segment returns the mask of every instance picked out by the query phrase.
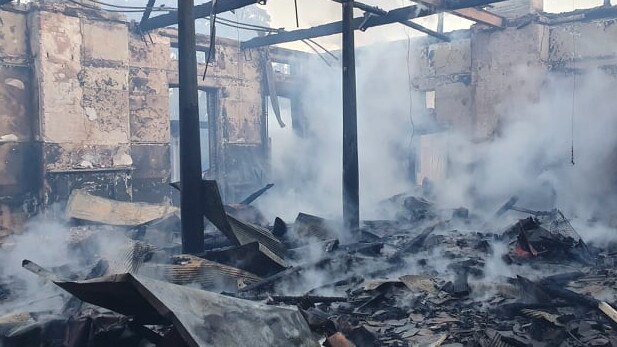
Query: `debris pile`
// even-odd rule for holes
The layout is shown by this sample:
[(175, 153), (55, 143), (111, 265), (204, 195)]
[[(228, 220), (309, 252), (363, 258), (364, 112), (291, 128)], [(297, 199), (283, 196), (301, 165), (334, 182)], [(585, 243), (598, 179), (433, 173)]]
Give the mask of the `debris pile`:
[[(31, 298), (25, 302), (19, 290), (30, 285), (21, 278), (0, 273), (0, 306), (11, 307), (0, 319), (0, 340), (4, 346), (49, 345), (86, 346), (120, 345), (203, 346), (211, 345), (330, 346), (617, 346), (617, 291), (614, 261), (617, 254), (607, 245), (587, 245), (561, 211), (531, 211), (515, 206), (516, 198), (510, 199), (490, 221), (464, 208), (442, 209), (422, 197), (398, 195), (387, 202), (397, 204), (396, 219), (365, 221), (353, 237), (342, 238), (339, 223), (301, 212), (292, 224), (278, 218), (270, 225), (251, 203), (272, 186), (268, 185), (238, 204), (223, 205), (215, 181), (204, 181), (203, 192), (207, 200), (204, 215), (210, 222), (205, 231), (206, 250), (201, 254), (189, 255), (180, 253), (178, 211), (160, 206), (116, 202), (75, 191), (65, 211), (73, 225), (67, 233), (67, 265), (49, 267), (24, 259), (23, 267), (38, 276), (38, 285), (62, 304), (53, 309), (37, 310)], [(509, 209), (532, 215), (504, 227), (501, 222)], [(62, 289), (49, 292), (49, 282)]]

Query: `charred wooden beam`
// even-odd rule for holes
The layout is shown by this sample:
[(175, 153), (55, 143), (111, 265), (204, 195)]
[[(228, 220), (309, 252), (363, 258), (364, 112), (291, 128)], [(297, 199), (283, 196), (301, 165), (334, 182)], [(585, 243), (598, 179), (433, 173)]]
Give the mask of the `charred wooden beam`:
[(451, 13), (463, 18), (491, 26), (497, 28), (505, 28), (506, 19), (505, 18), (490, 12), (482, 9), (472, 8), (466, 8), (464, 9), (456, 10), (451, 12)]
[(148, 0), (148, 2), (145, 10), (142, 15), (139, 26), (141, 28), (143, 28), (145, 24), (148, 20), (152, 11), (154, 5), (156, 0)]
[[(471, 7), (465, 8), (457, 9), (450, 11), (454, 15), (470, 20), (480, 23), (499, 28), (504, 28), (506, 20), (502, 17), (482, 9), (475, 8)], [(414, 0), (415, 2), (423, 4), (428, 6), (432, 6), (438, 8), (442, 8), (447, 4), (447, 0)]]
[[(192, 11), (193, 15), (193, 19), (203, 18), (211, 15), (230, 11), (257, 3), (262, 3), (263, 0), (218, 0), (216, 1), (210, 1), (206, 3), (195, 6)], [(179, 11), (175, 11), (147, 19), (140, 27), (141, 31), (146, 31), (178, 24), (179, 22)]]
[[(413, 22), (409, 20), (404, 21), (397, 22), (411, 28), (435, 37), (441, 40), (446, 41), (450, 41), (449, 37), (438, 32), (432, 30)], [(382, 9), (376, 6), (369, 5), (359, 2), (354, 1), (354, 7), (361, 10), (366, 11), (369, 15), (364, 24), (365, 27), (367, 23), (369, 23), (371, 19), (370, 14), (381, 16), (387, 15), (388, 11)], [(343, 0), (332, 0), (339, 3), (343, 3)], [(360, 29), (363, 30), (363, 28)]]
[[(469, 7), (484, 6), (493, 3), (501, 2), (506, 0), (470, 0), (466, 1), (458, 0), (443, 0), (443, 6), (438, 8), (434, 6), (414, 5), (400, 8), (389, 11), (387, 15), (376, 17), (364, 26), (365, 16), (353, 18), (352, 27), (356, 30), (363, 28), (373, 27), (405, 21), (415, 18), (423, 17), (446, 11), (451, 11)], [(242, 43), (241, 48), (246, 49), (289, 42), (338, 34), (342, 32), (342, 22), (338, 21), (305, 29), (283, 32), (266, 36), (253, 38)]]

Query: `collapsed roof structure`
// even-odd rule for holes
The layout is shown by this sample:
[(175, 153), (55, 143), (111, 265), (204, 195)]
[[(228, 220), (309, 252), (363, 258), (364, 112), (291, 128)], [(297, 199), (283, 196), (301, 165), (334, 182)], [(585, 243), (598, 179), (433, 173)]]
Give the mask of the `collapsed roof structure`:
[[(240, 42), (215, 36), (216, 15), (260, 2), (240, 0), (215, 0), (194, 6), (189, 0), (177, 9), (162, 9), (152, 0), (140, 9), (141, 21), (132, 22), (90, 1), (42, 1), (24, 4), (6, 2), (0, 10), (0, 105), (6, 112), (1, 113), (0, 153), (5, 170), (0, 174), (3, 257), (32, 257), (21, 252), (31, 226), (22, 222), (42, 212), (61, 211), (62, 260), (48, 263), (24, 260), (20, 275), (8, 267), (0, 272), (0, 299), (7, 311), (0, 321), (2, 344), (17, 345), (60, 343), (67, 345), (143, 344), (166, 345), (340, 345), (466, 345), (470, 346), (585, 345), (614, 346), (616, 320), (613, 275), (614, 245), (589, 242), (563, 211), (517, 208), (510, 199), (493, 219), (471, 207), (451, 209), (433, 202), (430, 182), (447, 175), (452, 160), (440, 149), (447, 139), (441, 129), (455, 129), (480, 142), (496, 137), (505, 118), (500, 105), (536, 99), (551, 74), (574, 80), (589, 69), (599, 69), (615, 80), (615, 46), (585, 44), (614, 39), (617, 10), (609, 5), (561, 14), (542, 13), (541, 1), (425, 0), (390, 10), (355, 1), (340, 0), (344, 20), (296, 30), (260, 28), (269, 33)], [(284, 126), (278, 97), (290, 98), (292, 129), (301, 136), (309, 130), (311, 106), (304, 95), (307, 76), (301, 72), (315, 55), (268, 46), (340, 33), (344, 34), (340, 60), (343, 77), (343, 223), (300, 212), (295, 221), (270, 220), (252, 203), (274, 186), (269, 183), (268, 107), (272, 107), (279, 125)], [(354, 47), (354, 31), (395, 23), (428, 35), (408, 41), (406, 62), (409, 74), (412, 113), (427, 115), (433, 122), (413, 128), (419, 135), (410, 181), (423, 184), (424, 191), (394, 196), (384, 203), (390, 214), (382, 220), (360, 218), (355, 56), (381, 46)], [(478, 23), (469, 30), (447, 33), (420, 25), (412, 19), (446, 12)], [(195, 35), (194, 18), (211, 18), (211, 36)], [(513, 209), (533, 216), (519, 220), (503, 217)], [(52, 236), (34, 233), (42, 241)], [(39, 310), (36, 303), (50, 302)]]

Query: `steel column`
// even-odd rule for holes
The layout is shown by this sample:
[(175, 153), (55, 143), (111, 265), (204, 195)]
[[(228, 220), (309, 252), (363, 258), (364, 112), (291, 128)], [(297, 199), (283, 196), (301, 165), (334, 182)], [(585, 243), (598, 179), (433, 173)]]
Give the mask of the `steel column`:
[(194, 0), (178, 0), (178, 26), (179, 78), (179, 102), (180, 112), (179, 116), (180, 138), (180, 171), (182, 187), (181, 196), (181, 214), (182, 252), (193, 254), (203, 252), (204, 246), (204, 235), (202, 177), (199, 122), (198, 99), (197, 69), (194, 12)]
[(353, 0), (345, 0), (342, 5), (342, 53), (343, 85), (343, 217), (346, 230), (351, 231), (357, 231), (359, 228), (359, 176), (357, 132), (357, 113), (356, 90), (355, 61), (355, 52), (353, 16), (353, 12), (354, 4)]

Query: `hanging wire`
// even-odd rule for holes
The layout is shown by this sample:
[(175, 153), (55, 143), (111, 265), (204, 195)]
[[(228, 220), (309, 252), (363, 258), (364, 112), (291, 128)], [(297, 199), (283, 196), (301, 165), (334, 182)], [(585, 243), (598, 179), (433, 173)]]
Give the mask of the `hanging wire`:
[[(408, 81), (409, 110), (409, 115), (408, 113), (409, 120), (411, 127), (411, 131), (409, 141), (409, 146), (412, 147), (413, 145), (413, 139), (415, 135), (415, 125), (413, 115), (413, 99), (412, 95), (413, 91), (413, 87), (411, 71), (410, 67), (411, 53), (411, 37), (408, 31), (407, 32), (407, 27), (402, 27), (405, 34), (407, 38), (406, 53), (406, 65)], [(402, 3), (405, 4), (405, 1), (403, 0)]]
[(202, 78), (202, 81), (206, 79), (207, 70), (211, 60), (212, 52), (215, 48), (216, 32), (216, 26), (217, 14), (215, 9), (217, 4), (216, 0), (213, 0), (211, 8), (210, 21), (210, 44)]
[(295, 15), (296, 25), (299, 29), (299, 22), (298, 5), (297, 0), (294, 0)]
[[(572, 96), (571, 119), (571, 161), (571, 165), (574, 166), (575, 164), (574, 134), (575, 120), (575, 112), (576, 90), (576, 65), (577, 53), (575, 33), (574, 29), (572, 29), (573, 56), (573, 81)], [(572, 1), (573, 8), (575, 5), (574, 0)]]
[[(147, 7), (141, 6), (136, 6), (118, 5), (101, 1), (99, 0), (87, 0), (90, 2), (114, 8), (127, 9), (136, 9), (143, 10), (147, 9)], [(178, 10), (177, 8), (173, 7), (168, 7), (164, 5), (158, 5), (160, 6), (153, 7), (152, 10), (156, 10), (157, 9), (167, 11), (174, 11)]]
[[(115, 5), (97, 0), (88, 0), (90, 2), (115, 8), (119, 8), (123, 10), (107, 9), (93, 6), (73, 0), (67, 0), (67, 1), (84, 8), (109, 12), (120, 13), (142, 13), (148, 8), (146, 7)], [(223, 18), (217, 18), (217, 24), (243, 30), (262, 32), (268, 33), (279, 32), (283, 30), (282, 28), (273, 28), (241, 22)], [(152, 12), (165, 12), (176, 11), (178, 8), (158, 6), (152, 8)], [(204, 18), (209, 19), (210, 15)]]
[[(118, 10), (108, 9), (97, 7), (92, 6), (73, 0), (66, 0), (78, 6), (92, 10), (109, 12), (120, 13), (142, 13), (145, 11), (145, 7), (142, 9), (134, 9)], [(168, 9), (154, 8), (151, 10), (154, 12), (158, 12), (162, 11), (166, 12), (170, 11)]]
[[(217, 24), (219, 24), (230, 27), (243, 30), (247, 30), (261, 32), (270, 33), (284, 31), (280, 28), (271, 28), (263, 26), (255, 25), (247, 23), (239, 22), (227, 19), (221, 17), (217, 17)], [(210, 17), (204, 17), (207, 19)]]
[(575, 35), (574, 31), (572, 31), (573, 43), (573, 81), (572, 96), (571, 119), (571, 161), (571, 165), (575, 166), (575, 150), (574, 146), (575, 142), (574, 132), (575, 124), (575, 118), (576, 94), (577, 80), (576, 63), (576, 59), (577, 53)]
[(321, 49), (327, 54), (337, 61), (340, 59), (323, 46), (314, 40), (309, 38), (310, 39), (305, 39), (315, 45)]
[[(315, 53), (330, 67), (332, 67), (331, 63), (323, 56), (321, 52), (320, 52), (314, 47), (310, 44), (308, 40), (305, 39), (301, 40), (304, 44), (305, 44)], [(311, 40), (310, 42), (312, 42)]]

